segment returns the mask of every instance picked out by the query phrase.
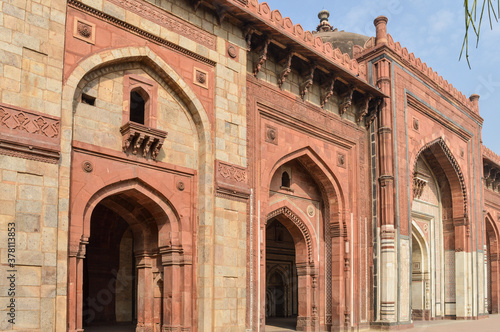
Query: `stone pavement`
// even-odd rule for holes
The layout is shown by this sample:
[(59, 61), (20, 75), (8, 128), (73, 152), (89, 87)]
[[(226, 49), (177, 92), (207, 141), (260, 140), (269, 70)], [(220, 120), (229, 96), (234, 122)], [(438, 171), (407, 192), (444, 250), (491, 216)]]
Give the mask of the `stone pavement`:
[(494, 315), (491, 315), (487, 318), (478, 320), (468, 321), (460, 321), (450, 320), (427, 322), (414, 322), (414, 328), (406, 330), (412, 332), (468, 332), (472, 331), (477, 332), (500, 332), (500, 317), (499, 313)]
[[(406, 332), (486, 332), (500, 332), (500, 314), (494, 314), (496, 315), (491, 315), (487, 318), (479, 320), (467, 321), (460, 320), (458, 321), (454, 320), (432, 321), (422, 321), (414, 322), (414, 327), (410, 329), (399, 330)], [(268, 319), (266, 327), (266, 332), (291, 331), (296, 331), (290, 324), (293, 324), (292, 320), (288, 321), (282, 319), (273, 321)], [(358, 330), (368, 332), (381, 331), (380, 330), (369, 330)]]

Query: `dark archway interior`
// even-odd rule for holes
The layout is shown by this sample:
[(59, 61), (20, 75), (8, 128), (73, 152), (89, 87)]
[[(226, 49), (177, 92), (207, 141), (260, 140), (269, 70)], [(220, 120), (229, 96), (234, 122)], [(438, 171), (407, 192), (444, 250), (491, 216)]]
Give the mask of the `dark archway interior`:
[(93, 212), (91, 222), (91, 236), (86, 251), (86, 258), (84, 262), (83, 309), (83, 323), (85, 327), (101, 327), (105, 325), (135, 325), (136, 317), (135, 303), (136, 281), (132, 231), (127, 222), (118, 214), (101, 203), (96, 206)]
[[(271, 323), (278, 326), (288, 322), (291, 328), (295, 328), (296, 324), (296, 317), (298, 313), (298, 284), (296, 267), (295, 246), (292, 235), (282, 223), (276, 219), (271, 219), (268, 223), (266, 231), (266, 316), (267, 324)], [(284, 320), (282, 318), (289, 318)]]

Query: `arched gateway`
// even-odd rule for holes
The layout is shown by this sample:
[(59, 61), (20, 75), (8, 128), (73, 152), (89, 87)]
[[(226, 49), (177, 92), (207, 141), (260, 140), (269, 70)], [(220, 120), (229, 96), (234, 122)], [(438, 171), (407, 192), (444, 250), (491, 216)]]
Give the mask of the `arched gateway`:
[[(71, 225), (69, 278), (70, 284), (69, 302), (70, 314), (74, 317), (75, 331), (84, 328), (90, 331), (97, 326), (130, 325), (137, 331), (151, 331), (173, 327), (191, 327), (192, 296), (185, 296), (193, 290), (192, 239), (181, 235), (190, 230), (191, 224), (181, 222), (179, 214), (164, 197), (151, 187), (138, 179), (131, 179), (109, 185), (96, 192), (82, 208), (76, 207)], [(82, 212), (80, 223), (77, 217)]]
[(261, 318), (267, 325), (285, 327), (302, 331), (317, 331), (343, 327), (349, 321), (348, 306), (350, 295), (349, 271), (345, 269), (350, 263), (345, 251), (345, 242), (349, 237), (340, 206), (344, 203), (334, 177), (311, 150), (303, 149), (282, 158), (271, 174), (269, 189), (269, 204), (263, 229), (263, 262), (261, 272), (261, 298), (266, 300), (262, 304)]

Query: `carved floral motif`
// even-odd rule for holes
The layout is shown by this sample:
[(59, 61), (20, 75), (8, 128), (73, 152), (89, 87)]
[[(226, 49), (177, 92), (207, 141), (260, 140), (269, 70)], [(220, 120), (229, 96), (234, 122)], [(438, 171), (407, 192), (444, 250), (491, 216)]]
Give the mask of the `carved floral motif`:
[(48, 117), (32, 113), (1, 107), (0, 108), (0, 127), (22, 132), (26, 132), (30, 134), (39, 135), (50, 138), (59, 138), (60, 123), (59, 121)]
[(60, 119), (55, 117), (33, 111), (10, 106), (4, 104), (0, 104), (0, 139), (1, 145), (0, 150), (0, 154), (52, 163), (57, 163), (60, 156)]
[(223, 178), (237, 181), (238, 182), (246, 182), (247, 175), (245, 170), (236, 167), (232, 165), (221, 163), (219, 163), (218, 170), (219, 173)]

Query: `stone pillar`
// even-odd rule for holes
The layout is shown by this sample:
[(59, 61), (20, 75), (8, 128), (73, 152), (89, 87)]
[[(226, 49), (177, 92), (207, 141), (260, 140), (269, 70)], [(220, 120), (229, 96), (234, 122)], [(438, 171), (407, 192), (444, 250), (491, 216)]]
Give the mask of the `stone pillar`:
[(313, 323), (313, 293), (317, 291), (317, 289), (313, 289), (313, 281), (314, 269), (310, 267), (308, 263), (297, 263), (298, 289), (298, 304), (297, 331), (315, 331), (315, 327)]
[(163, 314), (162, 331), (179, 331), (184, 330), (183, 321), (183, 317), (186, 316), (183, 310), (183, 298), (182, 289), (185, 282), (184, 275), (182, 274), (183, 256), (183, 252), (181, 247), (172, 245), (166, 247), (160, 248), (160, 252), (162, 260), (164, 280), (163, 285)]
[(153, 311), (154, 307), (153, 278), (152, 265), (151, 258), (146, 254), (144, 253), (136, 255), (137, 281), (137, 323), (136, 332), (150, 332), (154, 331), (154, 315)]
[[(395, 231), (396, 233), (394, 218), (395, 213), (394, 180), (394, 153), (392, 111), (391, 102), (390, 98), (386, 98), (380, 105), (378, 120), (379, 175), (380, 213), (381, 254), (380, 261), (380, 321), (384, 323), (396, 322), (396, 300), (397, 288), (396, 271), (397, 266), (395, 250)], [(383, 59), (375, 63), (375, 67), (376, 83), (380, 90), (387, 95), (391, 96), (391, 63), (387, 59)], [(387, 43), (387, 17), (380, 16), (374, 22), (377, 32), (376, 40), (377, 45)]]
[(455, 229), (455, 285), (456, 307), (456, 318), (462, 318), (471, 317), (472, 315), (470, 299), (472, 299), (472, 287), (469, 287), (469, 284), (472, 280), (472, 274), (470, 268), (470, 261), (471, 257), (469, 245), (467, 239), (470, 236), (466, 218), (461, 218), (454, 221)]
[(183, 278), (182, 289), (182, 314), (183, 312), (182, 320), (183, 332), (191, 331), (192, 311), (192, 306), (193, 284), (192, 282), (193, 278), (193, 271), (192, 260), (184, 254), (183, 259), (183, 264), (181, 267), (181, 273)]
[(82, 319), (83, 309), (83, 260), (85, 257), (86, 246), (88, 243), (88, 238), (82, 237), (79, 244), (70, 244), (68, 268), (69, 279), (68, 292), (68, 332), (83, 332), (83, 323)]
[[(350, 309), (352, 304), (350, 300), (351, 298), (351, 290), (350, 292), (351, 280), (350, 276), (351, 262), (350, 255), (346, 249), (346, 254), (344, 258), (344, 273), (345, 287), (344, 285), (345, 290), (344, 294), (345, 294), (344, 318), (344, 324), (346, 332), (350, 329), (351, 322)], [(349, 242), (345, 242), (347, 249), (349, 245)]]
[(380, 295), (381, 293), (380, 306), (380, 322), (395, 322), (396, 320), (395, 304), (396, 298), (396, 274), (395, 236), (394, 225), (381, 225), (381, 232), (381, 288)]
[(490, 262), (491, 284), (491, 292), (490, 297), (487, 301), (491, 301), (491, 305), (492, 313), (495, 314), (499, 313), (500, 301), (500, 281), (499, 274), (500, 276), (499, 263), (499, 255), (496, 253), (490, 253)]
[(332, 236), (331, 240), (332, 242), (332, 281), (332, 313), (331, 311), (332, 319), (332, 331), (340, 331), (344, 329), (345, 323), (345, 302), (346, 298), (345, 271), (345, 253), (344, 238), (338, 234), (338, 231), (332, 223), (331, 226), (330, 234), (336, 234), (336, 236)]

